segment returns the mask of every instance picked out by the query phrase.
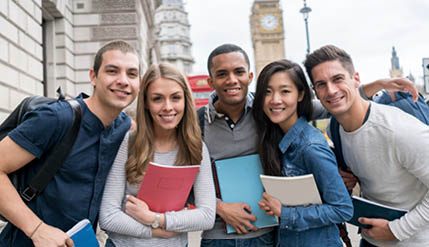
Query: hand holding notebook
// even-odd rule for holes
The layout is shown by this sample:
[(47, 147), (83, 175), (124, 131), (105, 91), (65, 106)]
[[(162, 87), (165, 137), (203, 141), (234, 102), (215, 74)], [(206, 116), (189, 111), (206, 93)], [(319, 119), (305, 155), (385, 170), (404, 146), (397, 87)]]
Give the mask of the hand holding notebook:
[[(269, 227), (278, 225), (277, 217), (266, 215), (264, 211), (259, 208), (258, 203), (262, 199), (263, 187), (259, 175), (262, 174), (262, 167), (260, 162), (259, 155), (255, 154), (254, 155), (250, 155), (215, 161), (213, 170), (218, 194), (224, 202), (232, 204), (235, 203), (243, 203), (249, 205), (251, 213), (256, 217), (256, 221), (251, 222), (255, 227), (260, 228)], [(236, 232), (236, 228), (228, 224), (226, 226), (226, 230), (227, 234)], [(240, 209), (240, 214), (247, 214), (244, 209)], [(249, 213), (250, 220), (254, 219)]]
[(148, 166), (139, 191), (137, 197), (145, 202), (153, 212), (162, 213), (169, 211), (179, 211), (183, 209), (195, 179), (200, 167), (199, 165), (193, 166), (176, 166), (162, 165), (151, 162)]
[(92, 227), (92, 225), (88, 219), (84, 219), (79, 222), (68, 231), (65, 233), (70, 236), (74, 243), (74, 247), (99, 247), (99, 244), (96, 238), (96, 236)]
[(372, 226), (368, 225), (362, 224), (358, 221), (359, 217), (372, 218), (376, 218), (385, 219), (389, 221), (400, 218), (408, 212), (407, 210), (391, 207), (378, 203), (356, 196), (352, 196), (352, 200), (354, 208), (354, 214), (352, 218), (348, 223), (364, 228), (369, 228)]

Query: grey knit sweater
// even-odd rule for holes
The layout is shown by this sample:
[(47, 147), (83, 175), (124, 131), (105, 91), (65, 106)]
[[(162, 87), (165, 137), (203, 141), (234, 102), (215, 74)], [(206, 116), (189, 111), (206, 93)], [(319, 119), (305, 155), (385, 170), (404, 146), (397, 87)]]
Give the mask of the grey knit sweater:
[[(106, 231), (110, 239), (114, 242), (117, 247), (126, 246), (163, 246), (168, 247), (185, 246), (187, 243), (187, 232), (204, 230), (212, 228), (214, 223), (216, 202), (209, 155), (207, 148), (203, 144), (203, 158), (200, 169), (196, 177), (194, 184), (194, 190), (196, 209), (165, 213), (166, 221), (166, 230), (183, 233), (170, 238), (166, 239), (152, 237), (152, 228), (135, 220), (124, 212), (124, 207), (126, 200), (126, 195), (136, 195), (141, 184), (130, 184), (126, 181), (125, 170), (125, 165), (128, 155), (128, 144), (129, 134), (127, 134), (122, 143), (107, 179), (103, 196), (100, 212), (100, 225), (102, 229)], [(160, 153), (156, 152), (154, 156), (154, 162), (166, 165), (174, 163), (177, 153), (177, 149), (164, 153)]]

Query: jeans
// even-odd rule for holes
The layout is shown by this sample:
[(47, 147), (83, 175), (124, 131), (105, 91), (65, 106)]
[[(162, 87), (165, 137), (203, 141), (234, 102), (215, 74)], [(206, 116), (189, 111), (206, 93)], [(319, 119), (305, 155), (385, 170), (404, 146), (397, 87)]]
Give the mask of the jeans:
[(274, 246), (274, 232), (270, 232), (265, 234), (258, 237), (251, 238), (247, 239), (203, 239), (202, 238), (200, 247), (253, 247), (251, 246), (258, 247), (270, 247)]
[(106, 241), (105, 247), (117, 247), (115, 245), (109, 237)]
[(360, 242), (360, 247), (376, 247), (378, 246), (373, 245), (364, 239), (362, 238)]

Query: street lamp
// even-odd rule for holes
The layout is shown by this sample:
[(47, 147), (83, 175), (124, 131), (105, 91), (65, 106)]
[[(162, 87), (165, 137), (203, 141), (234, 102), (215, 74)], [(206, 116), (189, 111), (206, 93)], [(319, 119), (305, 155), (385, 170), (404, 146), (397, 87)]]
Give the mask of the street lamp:
[[(310, 12), (312, 11), (311, 8), (306, 5), (306, 0), (302, 0), (304, 1), (304, 7), (300, 9), (300, 13), (302, 13), (304, 18), (306, 31), (307, 49), (307, 55), (311, 54), (310, 53), (310, 43), (309, 39), (308, 22), (308, 17)], [(311, 120), (312, 125), (316, 127), (317, 126), (316, 121), (317, 120), (313, 120), (312, 122)], [(313, 96), (314, 98), (314, 95)]]
[(306, 31), (307, 45), (307, 54), (310, 54), (310, 44), (309, 40), (308, 23), (308, 17), (310, 12), (312, 11), (311, 8), (306, 5), (306, 0), (304, 0), (304, 7), (300, 9), (300, 13), (302, 13), (304, 18)]

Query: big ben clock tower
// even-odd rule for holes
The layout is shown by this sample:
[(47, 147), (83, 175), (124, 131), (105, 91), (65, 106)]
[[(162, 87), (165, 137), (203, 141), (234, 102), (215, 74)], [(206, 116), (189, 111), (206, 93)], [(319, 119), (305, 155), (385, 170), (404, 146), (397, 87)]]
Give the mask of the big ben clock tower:
[(285, 57), (284, 44), (284, 33), (282, 13), (279, 4), (279, 0), (255, 0), (252, 7), (252, 13), (250, 17), (251, 32), (254, 54), (256, 75), (257, 77), (264, 66), (271, 62)]

